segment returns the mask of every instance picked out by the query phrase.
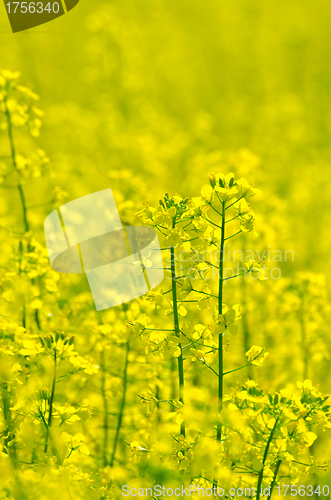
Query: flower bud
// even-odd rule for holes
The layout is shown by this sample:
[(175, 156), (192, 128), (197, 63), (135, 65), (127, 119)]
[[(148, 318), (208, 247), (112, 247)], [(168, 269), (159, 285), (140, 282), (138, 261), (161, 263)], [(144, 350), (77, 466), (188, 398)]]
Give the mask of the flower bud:
[(40, 398), (40, 400), (46, 400), (47, 402), (48, 398), (47, 389), (41, 389), (39, 394)]
[(214, 173), (209, 173), (209, 180), (210, 184), (212, 187), (213, 188), (215, 187), (216, 183), (216, 179)]

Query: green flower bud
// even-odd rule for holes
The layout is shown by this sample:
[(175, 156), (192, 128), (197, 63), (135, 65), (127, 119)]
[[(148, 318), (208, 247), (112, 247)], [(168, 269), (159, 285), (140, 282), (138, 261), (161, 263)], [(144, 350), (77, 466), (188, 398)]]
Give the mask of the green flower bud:
[(167, 209), (168, 207), (169, 209), (170, 203), (169, 197), (168, 193), (165, 193), (164, 197), (164, 201)]
[(210, 184), (212, 187), (213, 189), (216, 185), (216, 179), (214, 173), (209, 173), (209, 180)]

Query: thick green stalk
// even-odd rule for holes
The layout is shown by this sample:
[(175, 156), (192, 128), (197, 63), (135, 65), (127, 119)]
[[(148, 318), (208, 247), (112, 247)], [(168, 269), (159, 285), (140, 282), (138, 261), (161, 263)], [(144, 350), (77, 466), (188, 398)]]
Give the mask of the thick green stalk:
[(128, 341), (126, 345), (125, 360), (124, 364), (123, 379), (123, 389), (122, 398), (119, 411), (116, 430), (115, 435), (113, 447), (112, 454), (110, 462), (110, 467), (113, 467), (115, 459), (116, 451), (118, 443), (120, 431), (121, 429), (124, 411), (126, 401), (127, 381), (128, 366), (129, 362), (128, 360), (129, 356), (130, 346)]
[(44, 452), (47, 453), (49, 436), (52, 420), (53, 405), (54, 401), (55, 393), (56, 382), (57, 360), (57, 352), (55, 348), (54, 355), (54, 364), (53, 377), (51, 393), (49, 400), (49, 412), (47, 425), (46, 436), (46, 440)]
[[(223, 279), (224, 257), (225, 231), (225, 201), (222, 204), (222, 222), (221, 243), (220, 250), (219, 273), (219, 283), (218, 306), (218, 310), (219, 314), (223, 314), (223, 309), (222, 305), (223, 301)], [(221, 413), (223, 408), (223, 393), (224, 377), (223, 354), (223, 334), (219, 334), (219, 348), (218, 353), (219, 357), (218, 361), (219, 367), (218, 396), (218, 412)], [(222, 426), (220, 421), (218, 418), (217, 427), (217, 440), (221, 442), (222, 436)]]
[[(173, 307), (173, 311), (175, 334), (178, 337), (180, 337), (179, 321), (178, 313), (177, 292), (176, 272), (175, 263), (175, 251), (174, 247), (171, 247), (171, 271), (172, 289)], [(179, 391), (179, 399), (183, 404), (184, 400), (184, 375), (182, 346), (179, 342), (179, 349), (182, 351), (178, 359)], [(185, 424), (184, 421), (181, 425), (181, 435), (185, 436)], [(176, 225), (174, 220), (173, 227)]]

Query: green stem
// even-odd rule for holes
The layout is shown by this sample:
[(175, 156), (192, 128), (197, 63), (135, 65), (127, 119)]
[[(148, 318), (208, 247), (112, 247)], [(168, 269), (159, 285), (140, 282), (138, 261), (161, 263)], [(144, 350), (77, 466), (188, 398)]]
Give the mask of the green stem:
[(106, 374), (105, 357), (104, 350), (101, 350), (101, 389), (103, 401), (104, 413), (104, 423), (103, 452), (103, 464), (105, 468), (107, 465), (107, 452), (108, 448), (109, 428), (108, 414), (109, 414), (108, 402), (106, 392)]
[(57, 359), (57, 352), (55, 348), (54, 355), (54, 364), (53, 377), (51, 393), (49, 400), (49, 412), (47, 425), (46, 436), (46, 440), (44, 452), (47, 453), (50, 430), (52, 422), (52, 418), (53, 406), (55, 394), (56, 381)]
[(247, 363), (246, 364), (234, 369), (228, 371), (223, 373), (224, 376), (240, 370), (252, 365), (253, 362), (263, 353), (265, 349), (263, 348), (258, 355), (253, 358), (252, 360)]
[[(220, 250), (219, 273), (219, 283), (218, 306), (218, 310), (219, 314), (222, 314), (223, 309), (222, 305), (223, 301), (223, 281), (224, 255), (225, 233), (225, 202), (222, 202), (222, 222), (221, 243)], [(219, 366), (218, 399), (218, 412), (221, 413), (223, 408), (223, 395), (224, 377), (223, 354), (223, 334), (219, 334), (219, 341), (218, 362)], [(218, 417), (217, 428), (217, 440), (221, 442), (222, 436), (222, 426), (219, 418)]]
[[(8, 133), (9, 140), (11, 152), (11, 158), (14, 170), (18, 173), (18, 170), (16, 160), (16, 154), (14, 141), (13, 136), (13, 129), (12, 124), (11, 117), (6, 101), (6, 108), (5, 113), (7, 121)], [(25, 199), (25, 195), (22, 186), (20, 182), (18, 182), (17, 187), (20, 196), (23, 214), (23, 220), (25, 232), (29, 232), (29, 224), (27, 216), (27, 207)]]
[[(14, 171), (19, 175), (16, 159), (16, 151), (13, 133), (13, 127), (10, 113), (6, 99), (5, 104), (5, 114), (7, 122), (8, 134), (9, 141), (11, 153), (10, 157), (11, 159)], [(28, 210), (26, 202), (25, 195), (22, 184), (19, 180), (16, 186), (18, 190), (21, 202), (22, 210), (24, 231), (27, 232), (30, 230), (30, 226), (27, 214)], [(39, 313), (38, 309), (35, 309), (34, 314), (36, 323), (38, 330), (41, 330), (40, 322), (39, 317)], [(19, 252), (21, 256), (21, 261), (23, 254), (23, 248), (22, 241), (20, 241), (19, 246)], [(23, 305), (23, 327), (26, 327), (25, 320), (25, 305)], [(34, 281), (35, 280), (31, 280), (33, 285)]]
[(299, 316), (301, 335), (302, 356), (303, 362), (303, 380), (306, 380), (308, 377), (308, 368), (309, 355), (307, 347), (307, 336), (305, 319), (304, 315), (305, 309), (305, 299), (304, 295), (302, 295), (301, 300), (301, 304), (299, 312)]
[(279, 415), (276, 420), (269, 437), (267, 442), (264, 454), (262, 463), (262, 467), (259, 473), (258, 479), (257, 490), (256, 500), (260, 499), (262, 483), (263, 479), (264, 470), (271, 442), (277, 426), (280, 416), (281, 415)]
[(227, 240), (232, 238), (238, 235), (243, 231), (241, 230), (237, 232), (238, 233), (233, 234), (227, 238), (225, 239)]
[(176, 370), (175, 362), (175, 358), (173, 357), (171, 357), (170, 362), (171, 381), (171, 399), (174, 400), (176, 399), (177, 390), (176, 389), (175, 377), (173, 375)]
[[(241, 310), (242, 322), (244, 342), (243, 341), (244, 347), (244, 355), (250, 349), (251, 345), (251, 339), (249, 322), (248, 315), (247, 287), (246, 279), (241, 279), (241, 296), (242, 306)], [(243, 239), (243, 254), (246, 255), (246, 246), (245, 239)], [(248, 369), (248, 377), (252, 379), (252, 371), (250, 367)]]
[(49, 438), (53, 451), (53, 452), (57, 459), (59, 465), (63, 465), (61, 464), (63, 463), (56, 447), (54, 441), (51, 431), (49, 428), (48, 424), (45, 419), (42, 411), (40, 411), (40, 416), (41, 418)]
[(218, 300), (218, 296), (213, 294), (211, 294), (207, 292), (202, 291), (194, 289), (195, 288), (192, 288), (192, 292), (194, 292), (202, 294), (213, 298), (217, 298)]
[(12, 461), (12, 462), (15, 467), (16, 463), (12, 460), (14, 460), (16, 456), (16, 452), (15, 448), (11, 448), (9, 444), (15, 437), (13, 426), (12, 417), (10, 409), (10, 405), (11, 395), (9, 391), (8, 384), (4, 382), (2, 385), (2, 392), (3, 412), (4, 418), (7, 428), (5, 434), (6, 436), (4, 440), (4, 449)]
[(237, 203), (238, 202), (245, 196), (243, 195), (237, 199), (232, 203), (226, 207), (226, 211), (227, 210)]
[(268, 500), (270, 500), (271, 499), (273, 490), (276, 484), (277, 477), (282, 460), (278, 460), (278, 461), (275, 468), (274, 475), (272, 482), (270, 486), (270, 493), (268, 496)]
[(123, 389), (122, 398), (119, 411), (114, 441), (113, 446), (112, 454), (110, 462), (110, 467), (113, 467), (115, 459), (116, 451), (123, 419), (124, 410), (126, 401), (127, 381), (127, 377), (129, 360), (129, 356), (130, 346), (128, 341), (126, 345), (125, 360), (124, 364), (123, 381)]
[[(180, 333), (178, 312), (177, 291), (176, 273), (175, 264), (175, 251), (174, 247), (171, 247), (171, 271), (172, 287), (173, 309), (175, 335), (180, 338)], [(179, 399), (183, 404), (184, 400), (183, 396), (184, 394), (184, 375), (182, 346), (179, 342), (179, 347), (181, 351), (181, 355), (177, 358), (178, 360), (179, 388)], [(181, 425), (181, 435), (185, 436), (185, 424), (184, 421)], [(173, 222), (173, 228), (175, 225), (175, 219)]]

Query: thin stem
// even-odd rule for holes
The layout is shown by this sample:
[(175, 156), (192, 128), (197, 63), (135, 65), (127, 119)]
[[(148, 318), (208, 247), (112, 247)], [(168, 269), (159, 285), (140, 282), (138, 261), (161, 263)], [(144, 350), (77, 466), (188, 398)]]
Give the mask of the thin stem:
[(129, 360), (128, 362), (130, 347), (129, 342), (126, 343), (126, 348), (123, 377), (123, 391), (122, 398), (118, 415), (117, 425), (116, 430), (113, 446), (112, 456), (110, 462), (110, 467), (113, 467), (115, 459), (116, 451), (123, 419), (124, 409), (126, 401), (127, 381), (127, 376), (128, 368)]
[(267, 498), (269, 500), (271, 499), (273, 490), (276, 484), (277, 478), (277, 477), (282, 460), (278, 460), (275, 468), (274, 475), (272, 482), (270, 486), (270, 493)]
[[(177, 290), (177, 283), (175, 263), (175, 251), (174, 247), (171, 247), (171, 271), (172, 289), (173, 307), (173, 311), (175, 334), (178, 337), (180, 337), (179, 319), (178, 313)], [(184, 400), (184, 377), (183, 358), (182, 347), (180, 343), (178, 345), (181, 353), (178, 359), (179, 391), (179, 399), (183, 404)], [(181, 435), (185, 436), (185, 424), (184, 421), (181, 425)], [(176, 222), (174, 217), (173, 224), (174, 228)]]
[(59, 465), (62, 465), (62, 461), (57, 449), (54, 443), (53, 437), (50, 429), (45, 419), (44, 415), (42, 411), (40, 411), (40, 416), (43, 423), (46, 429), (46, 431), (47, 433), (52, 446), (53, 452), (57, 459)]
[(232, 238), (238, 235), (243, 231), (241, 230), (236, 233), (232, 235), (225, 239), (227, 240)]
[(222, 213), (217, 210), (216, 207), (213, 206), (211, 202), (209, 202), (209, 204), (214, 211), (222, 217)]
[(146, 328), (144, 327), (143, 331), (160, 331), (169, 332), (173, 332), (176, 330), (172, 329), (167, 329), (151, 328)]
[(228, 281), (226, 280), (234, 279), (243, 275), (245, 275), (250, 272), (252, 271), (250, 270), (248, 270), (244, 272), (236, 275), (235, 276), (231, 276), (223, 279), (223, 281)]
[(262, 463), (262, 467), (259, 473), (257, 488), (257, 493), (256, 500), (260, 499), (261, 492), (261, 488), (263, 479), (264, 470), (270, 446), (272, 440), (280, 417), (280, 415), (279, 415), (276, 420), (269, 437), (267, 442), (264, 454)]
[(219, 375), (206, 361), (202, 360), (202, 363), (207, 367), (218, 377), (219, 377)]
[(47, 453), (49, 436), (52, 420), (52, 415), (55, 392), (56, 382), (57, 359), (57, 352), (55, 348), (54, 353), (54, 362), (53, 377), (51, 393), (49, 400), (49, 412), (47, 425), (46, 434), (46, 440), (44, 452)]
[[(21, 202), (23, 219), (24, 233), (29, 232), (30, 226), (27, 214), (28, 210), (26, 202), (24, 190), (20, 180), (20, 176), (17, 165), (16, 158), (16, 151), (13, 133), (13, 127), (10, 112), (8, 108), (7, 99), (5, 99), (5, 114), (7, 122), (8, 134), (9, 141), (11, 153), (11, 159), (14, 171), (18, 174), (19, 179), (16, 186), (19, 193), (20, 198)], [(38, 330), (41, 330), (39, 317), (39, 313), (38, 309), (35, 309), (34, 316), (35, 316), (35, 320)], [(24, 308), (23, 316), (25, 324), (25, 310)], [(23, 324), (24, 328), (27, 325)], [(33, 285), (34, 281), (31, 280)]]
[(104, 432), (103, 441), (103, 464), (105, 468), (107, 465), (107, 452), (108, 448), (109, 430), (109, 412), (108, 401), (106, 393), (106, 376), (105, 355), (104, 350), (101, 350), (101, 390), (103, 402), (104, 412), (104, 417), (103, 428)]
[[(222, 224), (221, 243), (220, 250), (219, 273), (219, 283), (218, 306), (218, 311), (221, 316), (223, 310), (222, 306), (223, 300), (223, 279), (224, 257), (225, 231), (225, 202), (222, 202)], [(218, 362), (219, 366), (218, 389), (218, 410), (221, 414), (223, 407), (223, 394), (224, 378), (223, 355), (223, 334), (219, 334), (219, 341)], [(218, 417), (217, 428), (217, 440), (221, 442), (222, 436), (222, 426), (219, 418)]]
[(198, 290), (192, 288), (192, 291), (198, 293), (214, 298), (218, 298), (218, 296), (210, 293), (205, 292)]
[[(9, 112), (8, 108), (6, 100), (6, 108), (5, 113), (7, 121), (8, 132), (8, 136), (10, 145), (11, 153), (11, 158), (13, 166), (15, 171), (18, 172), (16, 160), (16, 154), (14, 141), (13, 136), (13, 130), (10, 112)], [(20, 182), (18, 182), (17, 187), (20, 196), (23, 214), (23, 220), (25, 232), (29, 232), (29, 224), (27, 216), (27, 209), (24, 192), (22, 186)]]
[(239, 216), (238, 215), (232, 218), (227, 220), (226, 223), (229, 223), (237, 219)]
[(220, 228), (221, 230), (221, 226), (212, 221), (206, 217), (205, 217), (201, 215), (201, 219), (202, 218), (208, 222), (209, 223), (215, 226), (216, 227)]
[(249, 366), (263, 353), (265, 349), (263, 348), (260, 353), (249, 362), (244, 365), (232, 370), (223, 373), (224, 376), (229, 374), (240, 370), (245, 368)]
[(209, 265), (217, 269), (220, 268), (218, 266), (206, 260), (205, 262)]
[[(246, 279), (241, 279), (241, 292), (242, 308), (241, 312), (242, 320), (242, 325), (244, 341), (243, 343), (244, 351), (244, 355), (248, 351), (251, 345), (251, 339), (249, 323), (248, 305), (247, 296), (247, 284)], [(244, 238), (243, 243), (243, 252), (246, 253), (246, 243)], [(251, 369), (249, 366), (248, 371), (248, 376), (251, 380)]]
[(10, 447), (9, 444), (15, 437), (11, 412), (10, 410), (11, 402), (10, 404), (11, 399), (11, 395), (9, 391), (8, 384), (3, 381), (1, 393), (2, 391), (3, 412), (4, 418), (7, 428), (4, 434), (6, 436), (4, 440), (4, 449), (6, 453), (7, 453), (11, 460), (15, 459), (16, 455), (16, 451), (15, 447)]
[(304, 294), (301, 298), (301, 303), (299, 312), (299, 316), (301, 335), (301, 339), (303, 366), (303, 380), (306, 380), (308, 377), (308, 370), (309, 366), (308, 365), (309, 357), (307, 347), (307, 343), (306, 339), (307, 339), (306, 325), (304, 315), (305, 309), (305, 305)]
[(243, 194), (241, 197), (237, 199), (231, 204), (227, 206), (225, 210), (227, 210), (237, 203), (239, 201), (245, 196)]
[(200, 343), (193, 340), (192, 340), (190, 344), (188, 344), (181, 348), (184, 350), (186, 348), (187, 348), (192, 345), (198, 345), (203, 347), (208, 348), (215, 350), (218, 350), (218, 347), (214, 346), (211, 346)]

